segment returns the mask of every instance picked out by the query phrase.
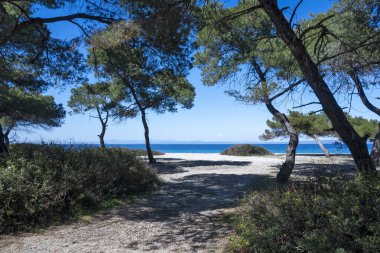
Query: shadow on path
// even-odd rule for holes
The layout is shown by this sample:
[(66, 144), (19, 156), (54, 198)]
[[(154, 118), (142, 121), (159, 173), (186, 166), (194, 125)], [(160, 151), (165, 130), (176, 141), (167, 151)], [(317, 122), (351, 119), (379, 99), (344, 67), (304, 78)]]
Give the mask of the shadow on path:
[[(192, 161), (171, 159), (167, 162), (159, 162), (154, 166), (161, 175), (187, 172), (186, 175), (163, 183), (158, 190), (138, 200), (134, 203), (116, 208), (109, 215), (117, 215), (123, 219), (144, 222), (165, 222), (168, 229), (163, 233), (158, 233), (151, 239), (142, 244), (138, 241), (134, 241), (129, 243), (128, 247), (133, 250), (156, 250), (164, 248), (174, 242), (179, 243), (189, 243), (191, 246), (191, 251), (196, 251), (204, 248), (206, 244), (214, 243), (224, 237), (231, 232), (231, 227), (225, 220), (225, 208), (235, 207), (238, 202), (239, 197), (242, 197), (251, 187), (255, 180), (262, 180), (262, 178), (269, 178), (269, 176), (249, 174), (240, 175), (233, 174), (234, 168), (247, 166), (252, 162), (228, 161), (202, 161), (198, 160)], [(207, 173), (207, 168), (226, 166), (232, 171), (227, 174), (223, 174)], [(196, 174), (187, 174), (197, 167), (202, 167), (203, 172)]]
[[(159, 174), (170, 174), (179, 173), (187, 171), (185, 168), (205, 167), (216, 168), (214, 167), (220, 168), (224, 166), (237, 166), (235, 167), (246, 166), (252, 163), (251, 162), (239, 161), (217, 161), (195, 160), (187, 160), (168, 158), (161, 158), (157, 159), (158, 162), (152, 165), (155, 169), (156, 168)], [(208, 168), (202, 168), (206, 170)]]

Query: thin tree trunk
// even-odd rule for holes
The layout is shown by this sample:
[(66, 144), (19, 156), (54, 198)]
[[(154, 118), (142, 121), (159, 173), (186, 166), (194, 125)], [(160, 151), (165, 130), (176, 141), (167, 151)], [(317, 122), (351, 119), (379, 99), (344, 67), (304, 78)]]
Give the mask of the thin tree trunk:
[(331, 121), (334, 128), (341, 138), (349, 148), (357, 167), (358, 171), (361, 173), (376, 173), (376, 168), (373, 161), (368, 152), (368, 149), (365, 141), (361, 138), (348, 121), (342, 109), (336, 101), (331, 91), (321, 75), (317, 66), (312, 60), (301, 40), (296, 35), (280, 9), (278, 8), (277, 1), (273, 0), (259, 0), (260, 3), (263, 9), (267, 14), (276, 28), (278, 34), (287, 45), (292, 54), (295, 58), (306, 80), (318, 98), (326, 114)]
[(3, 131), (1, 123), (0, 125), (0, 154), (8, 153), (9, 151), (5, 141), (5, 137)]
[(109, 116), (109, 112), (107, 110), (106, 114), (105, 119), (103, 119), (102, 114), (99, 107), (97, 105), (96, 109), (98, 114), (98, 117), (100, 121), (102, 128), (101, 133), (98, 135), (100, 143), (100, 148), (106, 148), (104, 138), (106, 131)]
[[(354, 69), (350, 70), (352, 71), (348, 71), (348, 74), (353, 81), (358, 91), (359, 96), (362, 102), (367, 108), (368, 109), (379, 116), (380, 116), (380, 108), (377, 107), (370, 102), (367, 97), (364, 91), (362, 83), (359, 77)], [(379, 125), (378, 131), (375, 136), (374, 139), (371, 152), (370, 155), (376, 165), (380, 164), (379, 163), (380, 157), (380, 122)]]
[(145, 110), (144, 108), (141, 112), (141, 118), (143, 123), (144, 129), (144, 133), (146, 146), (148, 158), (149, 159), (149, 163), (155, 163), (156, 161), (153, 155), (153, 153), (151, 149), (150, 141), (149, 136), (149, 128), (146, 119), (146, 115)]
[(155, 163), (156, 161), (153, 155), (153, 153), (151, 147), (149, 135), (149, 128), (146, 119), (146, 108), (144, 108), (139, 99), (137, 95), (133, 86), (131, 85), (124, 79), (125, 83), (129, 89), (132, 95), (132, 96), (136, 103), (141, 113), (141, 117), (144, 128), (144, 133), (145, 141), (147, 152), (149, 163)]
[[(275, 108), (272, 103), (272, 100), (269, 99), (269, 93), (263, 94), (266, 106), (270, 113), (279, 120), (286, 130), (289, 135), (289, 141), (286, 152), (286, 157), (284, 162), (281, 166), (278, 173), (276, 178), (278, 183), (286, 183), (289, 179), (295, 164), (296, 151), (299, 141), (297, 132), (285, 114), (282, 113)], [(262, 70), (260, 66), (254, 57), (251, 63), (256, 71), (260, 79), (263, 90), (267, 90), (267, 81), (265, 73)]]
[(9, 150), (10, 141), (9, 138), (10, 131), (7, 130), (4, 134), (4, 141), (7, 148)]
[(286, 156), (285, 161), (281, 166), (276, 178), (278, 183), (286, 183), (289, 179), (295, 164), (296, 151), (298, 144), (299, 140), (297, 132), (289, 120), (286, 115), (280, 112), (274, 107), (270, 101), (266, 102), (266, 106), (272, 115), (276, 117), (286, 129), (289, 135), (289, 140), (286, 152)]
[(309, 135), (309, 137), (313, 138), (317, 143), (322, 151), (324, 152), (326, 157), (330, 157), (331, 155), (327, 148), (326, 148), (317, 136), (313, 135)]
[(380, 122), (378, 125), (378, 131), (375, 136), (374, 139), (371, 152), (371, 157), (374, 161), (376, 165), (379, 165), (380, 155)]
[(368, 99), (365, 93), (360, 79), (355, 70), (350, 70), (352, 71), (348, 71), (348, 74), (353, 81), (358, 91), (358, 94), (363, 104), (371, 111), (380, 116), (380, 108), (377, 107), (372, 104)]

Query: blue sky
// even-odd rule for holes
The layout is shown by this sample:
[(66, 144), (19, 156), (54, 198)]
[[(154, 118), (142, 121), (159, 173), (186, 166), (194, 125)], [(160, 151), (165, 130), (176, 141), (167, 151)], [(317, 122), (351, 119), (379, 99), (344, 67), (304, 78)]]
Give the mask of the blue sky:
[[(188, 79), (196, 88), (196, 96), (194, 106), (191, 110), (179, 110), (176, 114), (169, 113), (161, 114), (149, 113), (148, 118), (152, 143), (169, 142), (185, 142), (190, 141), (234, 143), (239, 142), (259, 142), (258, 136), (266, 129), (266, 120), (272, 117), (263, 105), (247, 106), (234, 101), (234, 99), (224, 94), (228, 84), (224, 86), (207, 87), (202, 84), (200, 72), (196, 67), (190, 73)], [(79, 115), (68, 115), (63, 126), (49, 131), (41, 130), (35, 130), (31, 132), (17, 132), (17, 140), (24, 141), (39, 141), (72, 142), (81, 143), (98, 141), (97, 135), (100, 131), (100, 126), (98, 120), (89, 116), (89, 114)], [(105, 138), (108, 143), (143, 143), (143, 129), (140, 117), (123, 122), (110, 122)], [(297, 14), (297, 18), (306, 18), (312, 13), (320, 13), (331, 7), (334, 1), (324, 0), (305, 0)], [(50, 25), (54, 37), (69, 39), (78, 33), (77, 28), (70, 24), (62, 22)], [(68, 113), (67, 102), (70, 96), (71, 87), (67, 87), (63, 90), (50, 90), (46, 93), (54, 96), (57, 102), (66, 106)], [(369, 118), (375, 118), (375, 114), (370, 113), (357, 99), (353, 104), (351, 113)], [(292, 107), (292, 103), (279, 103), (278, 108), (285, 112)], [(283, 6), (293, 6), (297, 1), (278, 1)], [(373, 90), (369, 97), (375, 97), (380, 96), (379, 90)], [(47, 16), (56, 14), (56, 12), (41, 10), (42, 14)], [(312, 95), (307, 95), (306, 99), (313, 100)], [(308, 108), (303, 111), (307, 112), (314, 108)], [(230, 5), (235, 1), (225, 1)]]

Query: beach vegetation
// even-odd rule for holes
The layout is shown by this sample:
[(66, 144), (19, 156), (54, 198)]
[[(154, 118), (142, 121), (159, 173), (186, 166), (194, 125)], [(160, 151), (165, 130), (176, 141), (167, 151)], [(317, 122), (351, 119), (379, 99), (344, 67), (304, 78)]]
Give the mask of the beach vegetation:
[[(175, 45), (171, 48), (161, 48), (169, 45), (160, 45), (151, 44), (150, 36), (155, 36), (152, 34), (146, 34), (140, 26), (126, 22), (122, 22), (95, 33), (91, 39), (91, 48), (88, 60), (89, 64), (93, 66), (96, 73), (99, 78), (110, 79), (121, 88), (121, 100), (128, 104), (132, 101), (141, 118), (144, 129), (144, 135), (149, 161), (151, 163), (155, 162), (151, 148), (147, 114), (150, 110), (157, 113), (172, 112), (176, 112), (178, 106), (187, 109), (192, 107), (195, 94), (195, 89), (186, 78), (187, 72), (190, 66), (187, 57), (182, 57), (182, 49), (179, 45)], [(126, 117), (124, 110), (117, 111), (117, 116), (122, 119)]]
[(122, 119), (124, 120), (135, 117), (137, 114), (137, 109), (131, 101), (129, 101), (124, 97), (120, 86), (106, 82), (100, 82), (93, 84), (83, 83), (82, 85), (71, 90), (72, 94), (68, 102), (68, 106), (72, 108), (72, 112), (75, 113), (95, 112), (95, 116), (91, 115), (91, 117), (97, 118), (101, 125), (101, 131), (98, 136), (101, 148), (106, 148), (104, 139), (110, 118), (115, 118), (120, 119), (122, 114)]
[[(277, 176), (279, 182), (287, 182), (295, 163), (295, 155), (298, 144), (298, 134), (286, 115), (275, 106), (275, 100), (288, 95), (304, 85), (304, 79), (298, 76), (299, 71), (297, 66), (286, 60), (291, 54), (284, 43), (280, 40), (276, 40), (272, 43), (267, 43), (260, 38), (272, 38), (272, 24), (269, 18), (263, 11), (259, 10), (254, 15), (243, 15), (221, 23), (230, 13), (240, 12), (250, 8), (256, 1), (239, 1), (238, 5), (227, 9), (221, 3), (210, 3), (203, 7), (203, 18), (206, 24), (202, 30), (198, 33), (197, 40), (200, 49), (195, 56), (195, 64), (201, 69), (202, 81), (206, 85), (228, 84), (230, 88), (226, 93), (240, 102), (250, 105), (264, 104), (269, 112), (278, 120), (286, 131), (289, 139), (284, 163), (279, 168), (279, 172)], [(231, 87), (230, 82), (236, 84)]]
[(275, 155), (263, 147), (262, 147), (249, 144), (236, 144), (238, 145), (233, 145), (233, 146), (227, 149), (221, 153), (222, 155), (241, 156), (258, 156)]
[[(321, 113), (303, 113), (296, 111), (289, 111), (287, 117), (294, 126), (298, 134), (314, 139), (318, 144), (326, 156), (330, 156), (330, 153), (323, 144), (320, 138), (325, 137), (332, 137), (339, 138), (339, 136), (333, 128), (331, 122), (325, 114)], [(347, 114), (346, 116), (355, 129), (362, 138), (367, 139), (373, 142), (378, 131), (378, 120), (367, 119), (360, 116), (354, 117)], [(267, 120), (267, 125), (269, 129), (266, 129), (264, 133), (260, 137), (261, 140), (272, 140), (278, 138), (282, 138), (288, 135), (287, 131), (279, 121), (275, 118), (271, 120)]]
[(376, 176), (372, 178), (364, 177), (351, 178), (347, 176), (327, 177), (298, 182), (294, 181), (285, 186), (279, 187), (268, 187), (257, 189), (242, 200), (242, 206), (236, 214), (234, 222), (237, 234), (231, 238), (227, 251), (234, 252), (377, 252), (380, 246), (380, 211), (378, 207), (379, 201), (380, 177)]
[(62, 125), (66, 113), (62, 105), (56, 103), (53, 96), (43, 95), (39, 92), (28, 92), (20, 88), (3, 86), (0, 90), (0, 148), (4, 154), (9, 151), (10, 136), (11, 132), (22, 131), (29, 131), (33, 129), (40, 128), (47, 130), (54, 127), (58, 127)]
[(159, 182), (155, 171), (136, 158), (135, 154), (126, 149), (111, 148), (107, 149), (90, 148), (80, 149), (72, 149), (60, 145), (46, 144), (39, 145), (33, 144), (16, 144), (10, 146), (11, 152), (1, 157), (0, 164), (0, 233), (5, 233), (46, 226), (71, 219), (84, 210), (95, 208), (106, 200), (114, 198), (121, 199), (126, 198), (130, 195), (141, 193), (154, 188)]

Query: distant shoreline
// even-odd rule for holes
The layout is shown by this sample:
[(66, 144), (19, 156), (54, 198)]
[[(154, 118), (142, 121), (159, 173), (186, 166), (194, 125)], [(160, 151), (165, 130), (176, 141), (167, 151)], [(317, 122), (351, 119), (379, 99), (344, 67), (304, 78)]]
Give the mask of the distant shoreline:
[[(235, 144), (152, 144), (151, 147), (154, 150), (164, 153), (195, 153), (216, 154), (220, 153), (229, 148)], [(306, 156), (310, 155), (315, 156), (324, 156), (324, 154), (320, 148), (316, 143), (312, 144), (308, 143), (300, 143), (297, 149), (297, 156)], [(277, 144), (265, 143), (261, 143), (259, 144), (252, 144), (265, 148), (272, 153), (278, 155), (284, 155), (286, 152), (287, 144), (275, 143)], [(349, 149), (344, 145), (339, 145), (332, 143), (326, 143), (325, 146), (329, 151), (331, 155), (340, 156), (345, 155), (349, 155), (350, 153)], [(106, 144), (106, 147), (115, 148), (143, 149), (146, 149), (145, 144)], [(98, 147), (98, 144), (74, 144), (61, 144), (77, 148), (94, 147)], [(368, 149), (370, 150), (373, 144), (368, 144)]]

